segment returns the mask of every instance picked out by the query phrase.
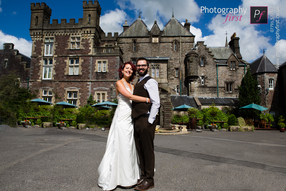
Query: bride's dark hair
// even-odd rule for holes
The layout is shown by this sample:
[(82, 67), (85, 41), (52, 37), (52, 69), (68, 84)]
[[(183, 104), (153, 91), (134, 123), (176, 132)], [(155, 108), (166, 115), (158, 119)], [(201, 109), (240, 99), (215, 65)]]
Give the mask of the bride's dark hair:
[(129, 80), (131, 81), (135, 78), (136, 74), (136, 66), (131, 62), (125, 62), (125, 63), (121, 65), (118, 71), (119, 71), (119, 78), (122, 79), (123, 77), (123, 76), (122, 72), (124, 68), (128, 63), (130, 65), (133, 71), (132, 75), (131, 75)]

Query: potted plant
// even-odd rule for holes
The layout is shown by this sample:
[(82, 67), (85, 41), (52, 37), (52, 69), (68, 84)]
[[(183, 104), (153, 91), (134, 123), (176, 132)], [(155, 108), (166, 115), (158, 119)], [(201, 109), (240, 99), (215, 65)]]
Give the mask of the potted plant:
[(285, 128), (286, 124), (284, 123), (284, 119), (285, 120), (283, 116), (281, 115), (278, 120), (278, 125), (280, 128), (280, 132), (285, 132)]
[(197, 113), (198, 115), (199, 110), (195, 108), (189, 108), (188, 111), (189, 116), (190, 120), (190, 128), (192, 129), (196, 129), (197, 117)]

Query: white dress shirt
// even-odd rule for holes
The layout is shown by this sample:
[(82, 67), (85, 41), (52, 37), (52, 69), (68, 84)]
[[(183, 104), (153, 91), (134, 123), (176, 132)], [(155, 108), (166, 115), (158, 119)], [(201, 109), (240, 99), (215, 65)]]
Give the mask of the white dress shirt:
[[(150, 110), (149, 112), (149, 116), (148, 121), (151, 125), (155, 121), (157, 113), (158, 113), (160, 105), (160, 100), (158, 87), (158, 83), (155, 79), (151, 78), (151, 79), (147, 81), (144, 85), (144, 87), (148, 92), (150, 97), (150, 101), (152, 105)], [(146, 77), (150, 75), (146, 74), (145, 76), (139, 78), (139, 82), (145, 78)]]

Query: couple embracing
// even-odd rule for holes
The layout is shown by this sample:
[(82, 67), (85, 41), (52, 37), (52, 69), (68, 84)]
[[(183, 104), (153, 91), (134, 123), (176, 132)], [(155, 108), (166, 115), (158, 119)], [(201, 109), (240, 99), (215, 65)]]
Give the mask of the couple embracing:
[[(124, 63), (119, 69), (119, 76), (121, 79), (116, 82), (116, 89), (118, 104), (113, 119), (107, 141), (105, 153), (101, 162), (98, 168), (99, 177), (98, 180), (98, 185), (104, 190), (113, 190), (118, 186), (127, 188), (131, 188), (135, 186), (134, 190), (147, 190), (154, 187), (154, 171), (155, 167), (154, 144), (155, 128), (158, 121), (157, 115), (160, 105), (160, 101), (157, 81), (152, 78), (148, 75), (149, 63), (145, 58), (139, 58), (135, 67), (131, 62)], [(134, 78), (136, 74), (136, 69), (140, 77), (134, 88), (130, 83)]]

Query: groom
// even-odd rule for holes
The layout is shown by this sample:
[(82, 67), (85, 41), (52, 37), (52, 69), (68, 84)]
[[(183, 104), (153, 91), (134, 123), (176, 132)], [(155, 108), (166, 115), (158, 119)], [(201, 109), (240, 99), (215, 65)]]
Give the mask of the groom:
[(139, 79), (137, 83), (134, 88), (133, 94), (136, 95), (150, 98), (150, 104), (146, 98), (146, 103), (142, 102), (132, 102), (132, 116), (134, 123), (134, 134), (136, 147), (139, 159), (141, 172), (141, 176), (134, 190), (147, 190), (154, 187), (154, 170), (155, 166), (154, 143), (155, 130), (158, 120), (157, 115), (160, 105), (160, 101), (157, 81), (152, 78), (148, 75), (149, 63), (144, 57), (139, 58), (136, 65), (138, 74), (139, 74)]

